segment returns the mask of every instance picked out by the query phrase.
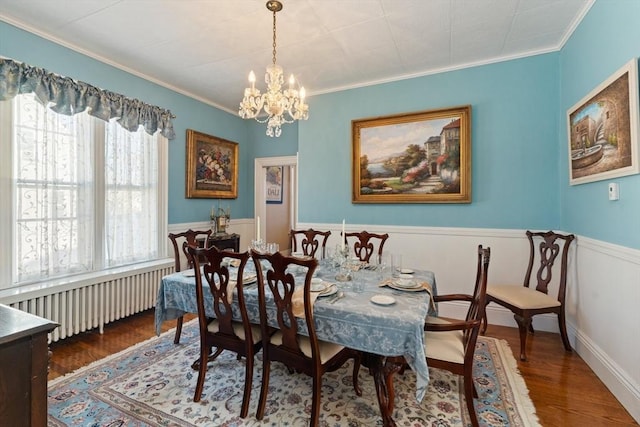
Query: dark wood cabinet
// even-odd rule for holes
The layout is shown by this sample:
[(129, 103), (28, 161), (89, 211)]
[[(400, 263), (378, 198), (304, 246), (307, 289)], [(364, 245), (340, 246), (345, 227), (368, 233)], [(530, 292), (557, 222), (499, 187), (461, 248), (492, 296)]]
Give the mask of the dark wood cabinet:
[[(231, 234), (211, 235), (209, 238), (209, 242), (208, 247), (214, 246), (221, 250), (230, 249), (236, 252), (239, 252), (240, 235), (233, 233), (235, 234)], [(199, 247), (204, 247), (204, 238), (199, 238), (197, 239)]]
[(47, 334), (58, 326), (58, 324), (31, 314), (0, 304), (0, 426), (47, 426), (47, 380), (49, 356)]

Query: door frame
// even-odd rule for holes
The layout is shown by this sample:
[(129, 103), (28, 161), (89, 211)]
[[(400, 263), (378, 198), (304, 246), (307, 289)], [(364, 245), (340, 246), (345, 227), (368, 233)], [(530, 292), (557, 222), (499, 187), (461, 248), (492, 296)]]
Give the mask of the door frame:
[(256, 158), (254, 161), (254, 230), (252, 235), (255, 236), (255, 221), (258, 216), (261, 220), (261, 239), (265, 240), (266, 220), (266, 167), (273, 166), (290, 166), (290, 190), (291, 200), (289, 208), (289, 218), (293, 228), (297, 225), (298, 183), (298, 156), (296, 152), (296, 156), (285, 156)]

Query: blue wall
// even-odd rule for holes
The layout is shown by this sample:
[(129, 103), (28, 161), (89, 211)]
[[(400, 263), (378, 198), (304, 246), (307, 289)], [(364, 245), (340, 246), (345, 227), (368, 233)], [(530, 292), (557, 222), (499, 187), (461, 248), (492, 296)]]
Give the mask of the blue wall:
[[(55, 44), (0, 21), (0, 55), (24, 62), (169, 109), (175, 114), (176, 140), (170, 142), (169, 191), (169, 223), (200, 221), (207, 218), (213, 200), (184, 199), (185, 129), (194, 129), (240, 143), (239, 199), (222, 202), (231, 206), (234, 218), (253, 218), (253, 161), (255, 157), (299, 155), (300, 199), (299, 219), (304, 222), (338, 222), (344, 218), (350, 223), (518, 229), (559, 229), (629, 247), (640, 248), (640, 175), (573, 186), (568, 185), (566, 110), (630, 59), (638, 56), (640, 48), (640, 2), (628, 0), (598, 0), (560, 52), (385, 84), (310, 97), (310, 117), (308, 121), (283, 127), (283, 136), (276, 140), (264, 136), (264, 125), (247, 121)], [(351, 204), (351, 120), (363, 118), (465, 105), (472, 105), (472, 204), (387, 205)], [(607, 201), (607, 183), (619, 182), (621, 199), (616, 202)]]
[[(558, 166), (558, 54), (547, 54), (527, 58), (380, 85), (310, 97), (310, 120), (299, 124), (299, 142), (300, 192), (299, 219), (304, 222), (338, 222), (343, 218), (352, 223), (457, 227), (553, 229), (559, 225)], [(472, 204), (375, 205), (351, 203), (351, 121), (355, 119), (442, 108), (467, 104), (472, 105)]]
[[(640, 248), (640, 174), (573, 186), (569, 186), (566, 111), (574, 105), (622, 66), (640, 54), (640, 2), (625, 0), (597, 0), (560, 53), (560, 110), (558, 115), (561, 119), (557, 137), (559, 151), (561, 155), (558, 167), (561, 204), (561, 228), (585, 236), (633, 248)], [(620, 201), (608, 201), (608, 182), (619, 182)]]
[(211, 207), (214, 202), (210, 199), (185, 199), (186, 129), (192, 129), (239, 143), (240, 162), (239, 187), (239, 199), (222, 201), (224, 206), (230, 205), (234, 218), (253, 217), (253, 147), (246, 122), (237, 116), (220, 110), (83, 55), (0, 21), (0, 55), (82, 81), (98, 87), (139, 99), (147, 103), (169, 109), (177, 116), (174, 120), (176, 139), (169, 142), (169, 223), (194, 222), (208, 220)]

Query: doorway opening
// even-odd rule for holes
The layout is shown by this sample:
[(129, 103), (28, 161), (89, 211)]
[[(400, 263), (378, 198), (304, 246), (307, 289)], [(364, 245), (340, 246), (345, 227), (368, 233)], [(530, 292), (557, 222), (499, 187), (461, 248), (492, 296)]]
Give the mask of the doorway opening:
[[(254, 174), (255, 180), (255, 193), (254, 200), (256, 224), (257, 227), (257, 218), (260, 218), (260, 238), (264, 241), (270, 243), (278, 243), (281, 250), (289, 249), (290, 245), (289, 234), (290, 230), (296, 227), (297, 219), (297, 188), (297, 156), (287, 156), (283, 157), (255, 158)], [(277, 190), (267, 190), (278, 184), (278, 180), (274, 180), (276, 174), (280, 174), (280, 195)]]

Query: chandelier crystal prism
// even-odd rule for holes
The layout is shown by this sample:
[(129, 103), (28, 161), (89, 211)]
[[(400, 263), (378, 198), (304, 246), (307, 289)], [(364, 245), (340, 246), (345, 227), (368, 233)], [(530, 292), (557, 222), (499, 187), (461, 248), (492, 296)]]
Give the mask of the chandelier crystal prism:
[[(283, 90), (284, 82), (284, 75), (282, 67), (276, 64), (276, 13), (282, 10), (283, 6), (281, 2), (276, 0), (266, 2), (267, 9), (273, 13), (273, 39), (272, 64), (266, 67), (265, 81), (268, 90), (263, 94), (255, 86), (256, 77), (252, 70), (249, 75), (250, 87), (245, 88), (244, 96), (239, 108), (239, 115), (244, 119), (254, 119), (260, 123), (267, 123), (266, 135), (278, 138), (281, 134), (281, 124), (292, 123), (297, 120), (308, 120), (308, 105), (304, 103), (306, 94), (303, 86), (296, 90), (296, 80), (292, 73), (289, 79), (287, 89)], [(261, 112), (265, 112), (266, 116), (261, 116)]]

